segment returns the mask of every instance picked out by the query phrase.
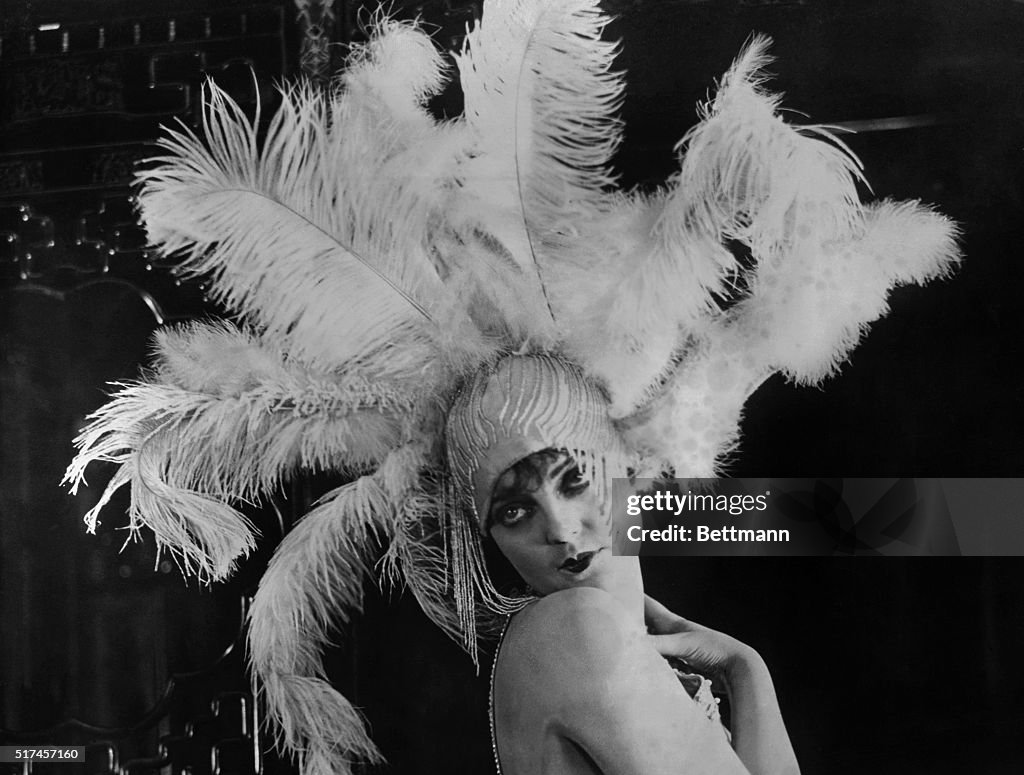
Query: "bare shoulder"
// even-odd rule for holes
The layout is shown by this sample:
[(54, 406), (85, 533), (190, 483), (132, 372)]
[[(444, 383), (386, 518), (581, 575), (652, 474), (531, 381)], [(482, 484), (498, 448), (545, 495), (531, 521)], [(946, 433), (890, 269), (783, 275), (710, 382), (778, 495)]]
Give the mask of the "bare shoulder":
[[(672, 671), (647, 637), (643, 624), (607, 592), (593, 589), (573, 589), (548, 595), (514, 616), (503, 642), (495, 671), (494, 693), (496, 729), (503, 730), (499, 743), (535, 764), (536, 751), (554, 735), (560, 741), (571, 741), (573, 751), (583, 751), (592, 765), (558, 771), (614, 772), (623, 775), (673, 775), (678, 772), (736, 774), (745, 772), (721, 733), (689, 700)], [(535, 765), (520, 771), (540, 771)]]
[(515, 670), (529, 669), (540, 675), (548, 674), (556, 677), (561, 685), (568, 678), (579, 678), (580, 674), (597, 670), (604, 674), (615, 668), (644, 635), (643, 629), (616, 598), (602, 590), (590, 588), (572, 588), (547, 595), (514, 617), (502, 648), (502, 658), (508, 668)]

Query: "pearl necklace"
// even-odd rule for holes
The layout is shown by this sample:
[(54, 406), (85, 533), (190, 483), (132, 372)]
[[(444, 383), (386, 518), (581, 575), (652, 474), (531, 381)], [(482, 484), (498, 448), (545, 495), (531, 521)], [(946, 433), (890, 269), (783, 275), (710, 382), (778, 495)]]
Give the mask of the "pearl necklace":
[(502, 775), (502, 771), (497, 743), (494, 698), (494, 692), (496, 669), (502, 645), (511, 620), (511, 616), (507, 616), (502, 626), (490, 674), (489, 691), (489, 721), (492, 751), (497, 775)]

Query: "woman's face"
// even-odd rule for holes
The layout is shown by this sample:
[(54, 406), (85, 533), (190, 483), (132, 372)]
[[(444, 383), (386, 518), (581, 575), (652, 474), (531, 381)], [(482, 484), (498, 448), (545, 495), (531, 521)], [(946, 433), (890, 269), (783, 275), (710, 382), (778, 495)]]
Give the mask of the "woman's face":
[(564, 451), (546, 450), (530, 456), (505, 471), (494, 486), (486, 524), (492, 538), (526, 583), (540, 595), (575, 586), (605, 588), (611, 585), (610, 562), (612, 535), (610, 514), (604, 512), (590, 484), (581, 474), (573, 457)]

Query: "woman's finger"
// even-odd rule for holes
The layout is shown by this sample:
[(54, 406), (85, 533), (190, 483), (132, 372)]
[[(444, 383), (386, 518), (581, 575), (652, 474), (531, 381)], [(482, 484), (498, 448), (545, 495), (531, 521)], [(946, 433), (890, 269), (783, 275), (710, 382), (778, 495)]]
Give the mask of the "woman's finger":
[(673, 634), (660, 635), (656, 634), (649, 636), (650, 641), (654, 646), (658, 653), (665, 657), (678, 657), (679, 643)]
[(645, 596), (644, 608), (645, 620), (652, 633), (659, 634), (664, 634), (687, 631), (700, 630), (701, 626), (678, 615), (650, 596)]

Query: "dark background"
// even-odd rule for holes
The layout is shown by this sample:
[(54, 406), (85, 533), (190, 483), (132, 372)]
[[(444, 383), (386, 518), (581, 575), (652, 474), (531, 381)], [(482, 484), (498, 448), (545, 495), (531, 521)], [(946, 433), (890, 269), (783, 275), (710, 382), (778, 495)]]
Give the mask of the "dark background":
[[(85, 536), (80, 518), (97, 492), (70, 499), (57, 486), (82, 417), (101, 403), (104, 382), (135, 375), (156, 322), (207, 313), (199, 286), (180, 286), (141, 250), (127, 197), (131, 167), (160, 122), (194, 119), (195, 87), (204, 73), (213, 73), (243, 101), (254, 96), (239, 73), (252, 64), (263, 84), (298, 69), (303, 30), (291, 3), (83, 3), (3, 2), (0, 63), (0, 639), (0, 742), (89, 743), (97, 772), (112, 771), (99, 754), (113, 748), (126, 772), (209, 772), (215, 750), (223, 772), (251, 772), (254, 717), (238, 651), (219, 658), (238, 630), (240, 598), (251, 590), (282, 530), (273, 514), (258, 515), (267, 538), (233, 583), (209, 590), (182, 583), (172, 565), (159, 564), (146, 543), (117, 553), (125, 537), (110, 514), (97, 537)], [(839, 376), (819, 388), (794, 388), (776, 376), (750, 400), (732, 473), (745, 476), (1016, 477), (1022, 474), (1020, 246), (1024, 188), (1023, 3), (995, 0), (743, 2), (609, 2), (628, 80), (626, 142), (617, 162), (625, 186), (659, 184), (674, 168), (673, 147), (694, 120), (694, 109), (753, 30), (774, 37), (774, 88), (786, 93), (785, 105), (820, 123), (856, 123), (863, 131), (845, 139), (863, 160), (875, 197), (923, 198), (962, 224), (965, 263), (952, 279), (894, 292), (891, 315), (877, 324)], [(1010, 737), (1024, 726), (1024, 565), (1019, 558), (833, 558), (646, 559), (648, 590), (680, 613), (751, 642), (772, 665), (785, 715), (805, 773), (1016, 773), (1024, 759)], [(330, 661), (332, 675), (362, 706), (396, 773), (491, 772), (484, 677), (404, 598), (370, 594), (366, 614)], [(437, 26), (439, 40), (452, 42), (475, 12), (472, 3), (395, 4)], [(322, 482), (302, 482), (278, 499), (287, 527)], [(338, 3), (328, 30), (335, 41), (358, 36), (354, 4)], [(72, 32), (65, 52), (58, 32), (40, 32), (37, 25), (54, 20)], [(905, 129), (870, 132), (872, 120), (902, 118)], [(454, 92), (436, 104), (439, 112), (457, 113), (460, 98)], [(100, 24), (106, 25), (106, 49), (94, 44)], [(169, 19), (176, 19), (176, 40), (168, 41)]]

